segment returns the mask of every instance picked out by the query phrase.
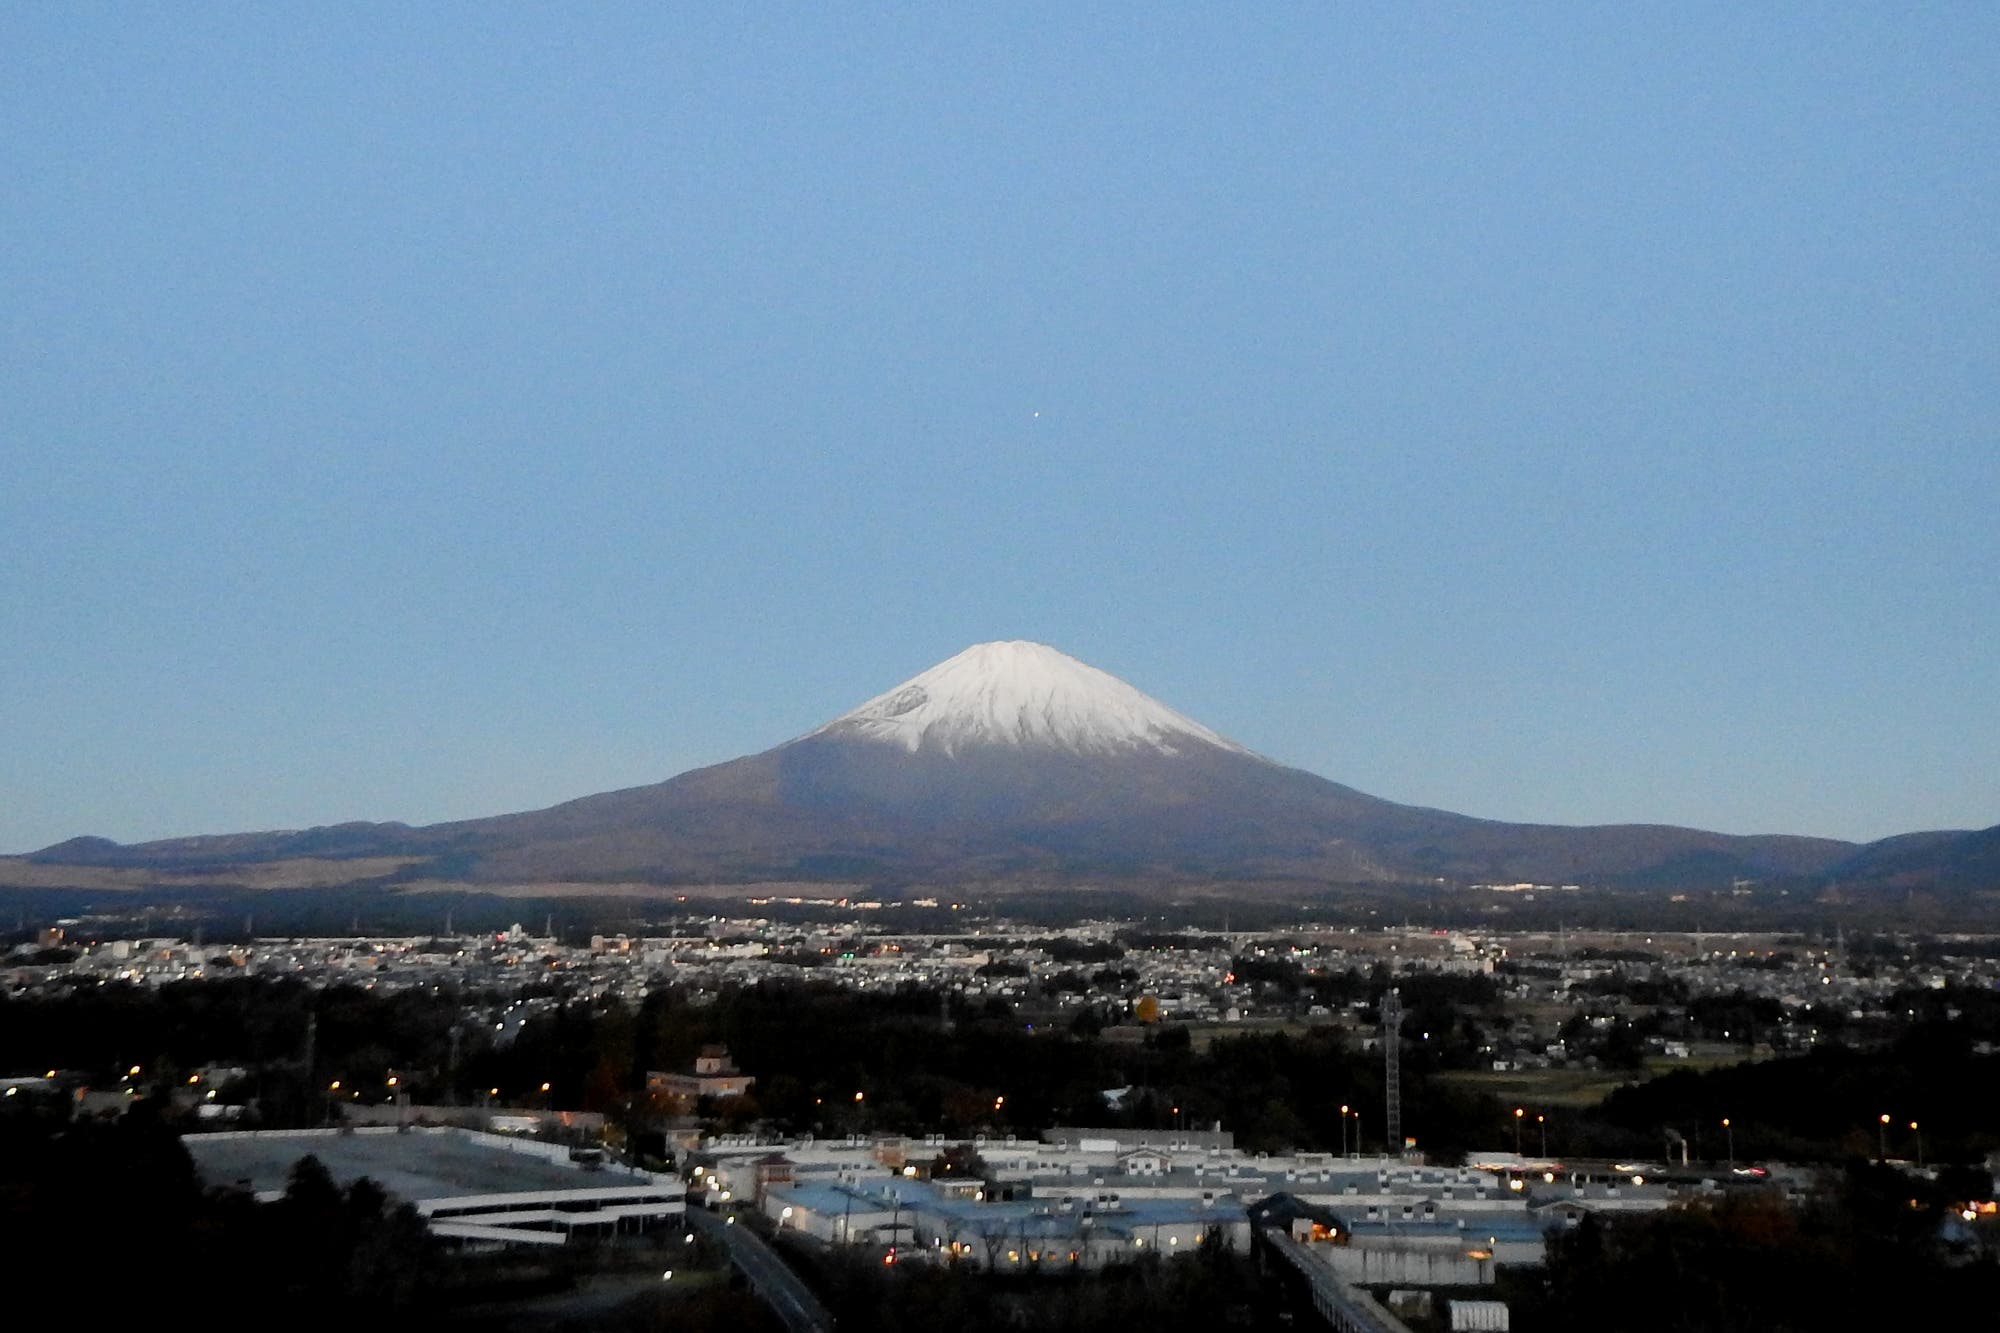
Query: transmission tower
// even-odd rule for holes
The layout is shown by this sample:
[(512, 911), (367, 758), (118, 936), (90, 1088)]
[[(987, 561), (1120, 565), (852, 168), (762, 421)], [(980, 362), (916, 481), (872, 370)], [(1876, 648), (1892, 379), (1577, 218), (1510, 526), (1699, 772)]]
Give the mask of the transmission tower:
[(1398, 989), (1390, 988), (1381, 1006), (1382, 1034), (1385, 1068), (1386, 1128), (1386, 1151), (1400, 1153), (1403, 1145), (1401, 1093), (1400, 1086), (1400, 1030), (1404, 1016)]

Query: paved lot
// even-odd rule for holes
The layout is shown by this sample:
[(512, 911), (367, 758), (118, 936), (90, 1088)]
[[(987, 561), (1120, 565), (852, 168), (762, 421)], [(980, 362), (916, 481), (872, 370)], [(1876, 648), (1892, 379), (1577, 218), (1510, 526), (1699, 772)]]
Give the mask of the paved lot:
[(477, 1194), (611, 1187), (632, 1182), (617, 1171), (588, 1172), (517, 1153), (486, 1147), (455, 1134), (414, 1132), (406, 1134), (294, 1135), (265, 1134), (248, 1139), (193, 1135), (183, 1139), (206, 1185), (243, 1185), (258, 1192), (283, 1190), (295, 1162), (308, 1155), (317, 1156), (341, 1186), (366, 1175), (396, 1197), (410, 1202)]

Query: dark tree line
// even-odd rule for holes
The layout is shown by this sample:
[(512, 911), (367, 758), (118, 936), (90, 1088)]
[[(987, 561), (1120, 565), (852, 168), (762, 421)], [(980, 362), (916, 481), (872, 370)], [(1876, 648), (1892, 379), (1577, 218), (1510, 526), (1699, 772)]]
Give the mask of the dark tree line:
[(286, 1323), (332, 1327), (338, 1312), (389, 1319), (416, 1301), (429, 1250), (422, 1222), (408, 1205), (392, 1206), (379, 1188), (365, 1179), (341, 1191), (316, 1161), (301, 1162), (282, 1201), (263, 1205), (236, 1191), (203, 1191), (186, 1150), (152, 1104), (143, 1104), (118, 1123), (67, 1123), (54, 1116), (10, 1115), (0, 1120), (0, 1246), (11, 1272), (42, 1295), (111, 1316), (106, 1300), (150, 1301), (170, 1291), (206, 1302), (225, 1298), (243, 1310), (288, 1311)]
[[(502, 1098), (543, 1096), (555, 1106), (598, 1110), (636, 1126), (662, 1111), (644, 1097), (646, 1071), (687, 1069), (703, 1045), (723, 1044), (758, 1081), (752, 1096), (706, 1107), (734, 1128), (759, 1119), (790, 1132), (1029, 1133), (1060, 1123), (1203, 1127), (1219, 1120), (1250, 1148), (1339, 1148), (1344, 1137), (1338, 1107), (1381, 1107), (1380, 1061), (1331, 1031), (1223, 1036), (1198, 1049), (1182, 1027), (1154, 1026), (1140, 1043), (1099, 1038), (1100, 1016), (1088, 1008), (1039, 1024), (999, 999), (974, 1002), (918, 986), (860, 992), (808, 979), (733, 987), (698, 996), (668, 987), (638, 1006), (573, 998), (539, 1012), (502, 1045), (485, 1019), (499, 997), (442, 990), (311, 989), (297, 982), (252, 977), (160, 987), (92, 986), (61, 995), (0, 1000), (0, 1067), (74, 1069), (112, 1080), (136, 1063), (152, 1078), (220, 1060), (248, 1065), (260, 1125), (320, 1124), (330, 1114), (328, 1083), (381, 1100), (391, 1070), (412, 1100), (478, 1104), (496, 1086)], [(1485, 979), (1440, 979), (1412, 986), (1414, 1015), (1438, 1023), (1438, 1042), (1413, 1042), (1405, 1064), (1406, 1129), (1428, 1150), (1448, 1152), (1476, 1141), (1494, 1110), (1432, 1081), (1457, 1000), (1483, 998)], [(304, 1064), (308, 1020), (316, 1025), (310, 1069)], [(1379, 1143), (1379, 1118), (1362, 1122)]]
[(1720, 1157), (1725, 1142), (1720, 1120), (1730, 1118), (1738, 1159), (1830, 1161), (1881, 1154), (1914, 1160), (1920, 1153), (1930, 1162), (1971, 1161), (2000, 1148), (2000, 1056), (1975, 1053), (1972, 1030), (1962, 1023), (1919, 1023), (1879, 1050), (1862, 1050), (1828, 1044), (1798, 1056), (1729, 1066), (1709, 1071), (1677, 1071), (1613, 1091), (1589, 1119), (1657, 1149), (1661, 1127), (1673, 1127), (1685, 1135), (1698, 1126), (1711, 1157)]
[(834, 1251), (794, 1252), (795, 1262), (808, 1269), (830, 1310), (843, 1328), (865, 1328), (877, 1333), (928, 1333), (946, 1329), (968, 1333), (1008, 1333), (1025, 1328), (1055, 1333), (1093, 1333), (1106, 1329), (1201, 1330), (1274, 1327), (1288, 1300), (1247, 1258), (1230, 1254), (1213, 1241), (1189, 1256), (1168, 1260), (1149, 1255), (1145, 1260), (1088, 1273), (1011, 1275), (958, 1266), (888, 1268), (877, 1262)]
[(1541, 1274), (1516, 1274), (1507, 1294), (1516, 1307), (1516, 1327), (1550, 1333), (1616, 1328), (1634, 1333), (1811, 1333), (1829, 1329), (1989, 1327), (2000, 1302), (2000, 1267), (1953, 1239), (1947, 1208), (1964, 1197), (1960, 1183), (1948, 1177), (1932, 1187), (1891, 1169), (1855, 1164), (1822, 1194), (1794, 1207), (1766, 1194), (1730, 1195), (1716, 1201), (1608, 1224), (1589, 1219), (1552, 1245), (1548, 1265)]

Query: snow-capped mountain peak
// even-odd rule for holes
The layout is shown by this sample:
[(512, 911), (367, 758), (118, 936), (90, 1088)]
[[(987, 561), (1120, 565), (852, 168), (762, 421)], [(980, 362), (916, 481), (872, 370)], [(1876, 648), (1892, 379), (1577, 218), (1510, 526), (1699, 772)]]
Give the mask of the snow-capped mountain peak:
[(1042, 644), (1022, 640), (976, 644), (800, 738), (856, 739), (900, 746), (906, 750), (956, 754), (970, 747), (1003, 746), (1099, 754), (1144, 750), (1173, 754), (1194, 743), (1248, 755), (1250, 751), (1163, 704), (1116, 677)]

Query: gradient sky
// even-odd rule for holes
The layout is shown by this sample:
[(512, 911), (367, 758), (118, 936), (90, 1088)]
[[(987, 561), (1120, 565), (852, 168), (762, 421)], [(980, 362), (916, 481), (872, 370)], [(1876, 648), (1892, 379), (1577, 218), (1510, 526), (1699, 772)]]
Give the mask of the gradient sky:
[(1861, 838), (2000, 820), (2000, 7), (1680, 4), (1637, 6), (808, 6), (6, 6), (0, 25), (0, 851), (92, 832), (122, 840), (371, 819), (425, 822), (533, 807), (768, 748), (980, 639), (1037, 638), (1103, 667), (1261, 752), (1386, 797), (1510, 820), (1663, 822)]

